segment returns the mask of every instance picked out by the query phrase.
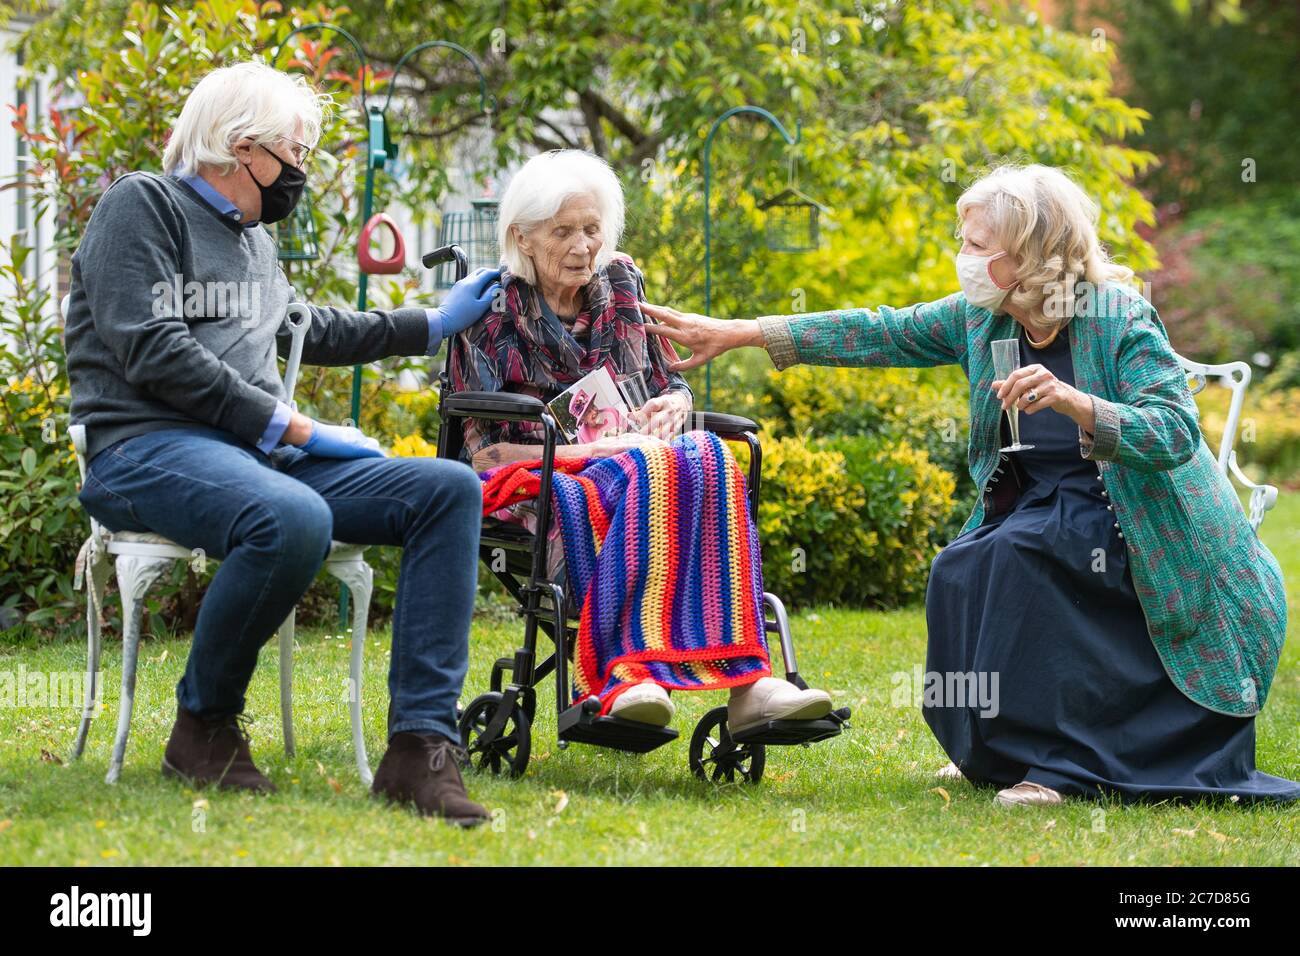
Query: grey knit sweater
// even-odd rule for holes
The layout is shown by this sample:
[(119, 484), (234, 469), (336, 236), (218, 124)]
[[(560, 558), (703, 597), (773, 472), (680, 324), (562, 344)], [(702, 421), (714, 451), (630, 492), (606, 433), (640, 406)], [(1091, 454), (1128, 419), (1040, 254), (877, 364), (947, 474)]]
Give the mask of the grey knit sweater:
[[(277, 260), (275, 242), (262, 225), (247, 228), (223, 216), (178, 178), (137, 171), (117, 179), (100, 198), (72, 261), (70, 297), (65, 328), (72, 422), (86, 425), (89, 458), (118, 440), (160, 429), (199, 424), (226, 430), (253, 446), (262, 438), (283, 392), (276, 355), (287, 355), (291, 336), (282, 321), (293, 291)], [(388, 355), (423, 355), (429, 345), (429, 323), (423, 307), (360, 312), (312, 306), (312, 322), (304, 343), (303, 364), (343, 366), (370, 362)]]

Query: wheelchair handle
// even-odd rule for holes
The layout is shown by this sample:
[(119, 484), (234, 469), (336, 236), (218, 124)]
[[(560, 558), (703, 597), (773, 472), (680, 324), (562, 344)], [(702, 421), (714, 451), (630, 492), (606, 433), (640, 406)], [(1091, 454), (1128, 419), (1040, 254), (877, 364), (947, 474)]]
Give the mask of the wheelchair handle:
[(421, 259), (423, 265), (430, 270), (441, 264), (454, 260), (455, 264), (456, 282), (467, 276), (469, 269), (468, 257), (462, 248), (456, 244), (450, 244), (424, 254)]

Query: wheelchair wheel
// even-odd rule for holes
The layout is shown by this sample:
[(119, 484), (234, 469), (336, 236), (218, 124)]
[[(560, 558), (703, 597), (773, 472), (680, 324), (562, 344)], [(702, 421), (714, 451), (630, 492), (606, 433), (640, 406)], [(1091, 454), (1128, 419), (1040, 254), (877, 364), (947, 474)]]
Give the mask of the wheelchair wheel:
[(761, 744), (741, 744), (732, 739), (727, 724), (727, 707), (721, 706), (709, 711), (697, 724), (690, 743), (689, 762), (692, 772), (701, 779), (717, 783), (733, 783), (738, 778), (754, 785), (761, 780), (765, 764), (765, 747)]
[(470, 766), (480, 771), (487, 771), (497, 776), (507, 771), (513, 777), (521, 777), (526, 770), (531, 750), (531, 721), (523, 708), (516, 702), (499, 736), (490, 742), (482, 743), (482, 737), (503, 699), (503, 693), (489, 692), (474, 699), (462, 714), (459, 724), (462, 742), (468, 754)]

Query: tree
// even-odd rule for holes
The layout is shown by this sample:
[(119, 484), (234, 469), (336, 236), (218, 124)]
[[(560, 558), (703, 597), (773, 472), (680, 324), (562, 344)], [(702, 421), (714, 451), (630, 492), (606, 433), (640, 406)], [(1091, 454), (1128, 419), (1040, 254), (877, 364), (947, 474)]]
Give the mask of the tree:
[[(1105, 0), (1090, 5), (1091, 13), (1114, 22), (1126, 95), (1153, 117), (1136, 142), (1162, 160), (1141, 183), (1159, 205), (1176, 204), (1176, 209), (1187, 210), (1223, 203), (1261, 200), (1264, 190), (1300, 184), (1300, 154), (1294, 148), (1295, 129), (1300, 128), (1300, 7), (1291, 0), (1243, 0), (1226, 6), (1221, 0)], [(1080, 13), (1072, 21), (1083, 26), (1086, 18)]]

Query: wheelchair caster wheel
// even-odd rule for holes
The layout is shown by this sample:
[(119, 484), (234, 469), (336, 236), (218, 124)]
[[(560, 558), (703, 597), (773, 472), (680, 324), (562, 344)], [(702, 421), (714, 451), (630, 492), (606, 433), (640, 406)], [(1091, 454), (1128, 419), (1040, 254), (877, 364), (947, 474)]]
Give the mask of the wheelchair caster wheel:
[[(491, 691), (500, 693), (504, 690), (504, 686), (507, 682), (506, 675), (513, 675), (512, 665), (513, 661), (509, 658), (500, 658), (493, 665), (491, 670), (490, 683)], [(526, 686), (520, 689), (520, 700), (530, 723), (535, 722), (536, 698), (535, 688)]]
[(765, 747), (761, 744), (741, 744), (732, 739), (727, 726), (727, 708), (723, 706), (710, 710), (698, 723), (692, 736), (689, 752), (689, 761), (692, 772), (702, 780), (731, 783), (738, 778), (755, 785), (761, 780), (765, 764)]
[(483, 736), (501, 704), (504, 694), (490, 691), (475, 698), (465, 710), (459, 721), (462, 744), (468, 753), (470, 765), (477, 770), (491, 772), (494, 776), (507, 772), (514, 777), (523, 776), (529, 759), (531, 748), (531, 721), (523, 708), (517, 702), (502, 728), (500, 735), (490, 741), (484, 741)]

